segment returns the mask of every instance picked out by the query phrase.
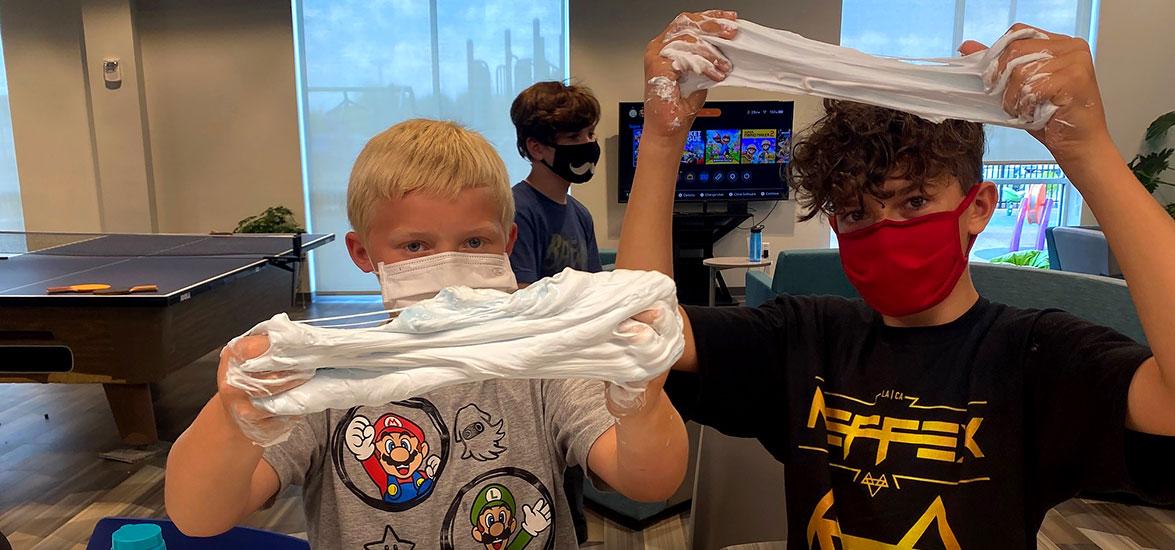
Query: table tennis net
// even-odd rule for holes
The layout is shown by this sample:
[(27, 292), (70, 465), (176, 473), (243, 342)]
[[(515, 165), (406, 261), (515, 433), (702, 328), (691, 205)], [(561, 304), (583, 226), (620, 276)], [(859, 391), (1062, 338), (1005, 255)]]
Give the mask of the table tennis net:
[(0, 257), (10, 258), (24, 255), (94, 257), (139, 257), (156, 256), (167, 257), (264, 258), (289, 253), (300, 246), (295, 235), (263, 234), (200, 235), (196, 234), (159, 234), (39, 232), (0, 231)]

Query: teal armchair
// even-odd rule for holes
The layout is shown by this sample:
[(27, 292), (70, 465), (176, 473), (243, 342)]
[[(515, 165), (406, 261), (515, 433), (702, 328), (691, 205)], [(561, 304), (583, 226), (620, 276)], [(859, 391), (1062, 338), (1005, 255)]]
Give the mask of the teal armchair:
[(814, 249), (810, 250), (786, 250), (779, 253), (774, 269), (774, 279), (761, 271), (748, 271), (746, 279), (746, 305), (756, 307), (769, 301), (779, 294), (808, 295), (830, 295), (854, 298), (860, 297), (845, 276), (840, 263), (839, 255), (835, 249)]
[(598, 249), (603, 271), (611, 271), (615, 269), (617, 253), (617, 249), (604, 248), (606, 249)]
[[(1110, 327), (1142, 343), (1147, 343), (1125, 282), (1119, 279), (1076, 273), (976, 262), (971, 262), (971, 271), (978, 293), (992, 301), (1023, 308), (1055, 308), (1064, 310), (1091, 322)], [(759, 272), (748, 273), (746, 281), (747, 306), (758, 306), (783, 293), (798, 295), (833, 295), (854, 298), (859, 297), (845, 276), (836, 249), (781, 251), (776, 263), (773, 279)]]

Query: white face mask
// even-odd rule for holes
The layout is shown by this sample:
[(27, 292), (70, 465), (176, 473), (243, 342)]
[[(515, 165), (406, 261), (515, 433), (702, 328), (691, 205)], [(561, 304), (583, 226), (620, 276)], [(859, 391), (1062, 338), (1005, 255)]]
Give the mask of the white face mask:
[(444, 288), (454, 286), (463, 286), (480, 289), (495, 289), (509, 292), (517, 289), (518, 285), (506, 255), (453, 252), (446, 252), (389, 264), (379, 263), (378, 272), (383, 302), (387, 309), (402, 308), (433, 297)]

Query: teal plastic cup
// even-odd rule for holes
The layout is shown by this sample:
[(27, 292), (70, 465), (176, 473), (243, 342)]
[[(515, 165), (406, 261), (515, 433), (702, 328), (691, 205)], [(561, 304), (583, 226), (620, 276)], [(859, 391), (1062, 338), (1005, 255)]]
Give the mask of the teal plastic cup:
[(162, 534), (161, 529), (157, 524), (146, 523), (142, 524), (125, 524), (113, 533), (111, 550), (167, 550)]

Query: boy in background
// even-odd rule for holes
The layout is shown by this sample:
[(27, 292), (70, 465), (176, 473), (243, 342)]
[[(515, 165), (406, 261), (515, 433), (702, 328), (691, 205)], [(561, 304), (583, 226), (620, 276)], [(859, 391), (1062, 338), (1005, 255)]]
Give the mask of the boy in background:
[(599, 102), (586, 87), (555, 82), (539, 82), (521, 92), (512, 104), (510, 113), (517, 132), (517, 148), (521, 156), (531, 162), (532, 168), (527, 177), (512, 188), (516, 208), (515, 221), (518, 227), (518, 242), (509, 256), (519, 284), (525, 285), (558, 273), (568, 267), (581, 271), (598, 272), (601, 267), (591, 214), (585, 206), (569, 194), (570, 186), (590, 182), (601, 154), (595, 135), (595, 128), (600, 116)]
[[(552, 276), (567, 268), (588, 272), (599, 272), (602, 268), (591, 214), (585, 206), (569, 194), (570, 186), (590, 182), (601, 154), (594, 132), (600, 116), (600, 105), (588, 87), (554, 81), (536, 83), (519, 94), (511, 105), (510, 116), (516, 128), (518, 153), (533, 164), (527, 177), (512, 188), (516, 211), (514, 220), (518, 230), (518, 240), (510, 255), (511, 266), (520, 285), (524, 287), (542, 278)], [(587, 527), (583, 499), (585, 477), (582, 469), (573, 466), (565, 473), (564, 484), (571, 506), (579, 543), (587, 541)]]

